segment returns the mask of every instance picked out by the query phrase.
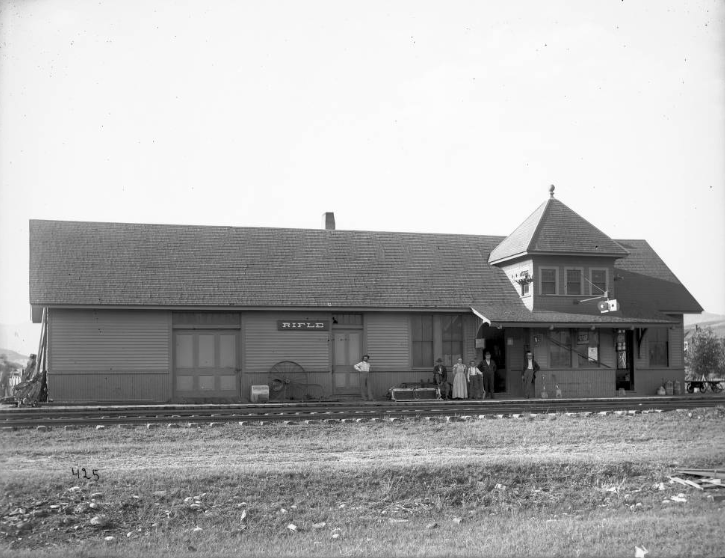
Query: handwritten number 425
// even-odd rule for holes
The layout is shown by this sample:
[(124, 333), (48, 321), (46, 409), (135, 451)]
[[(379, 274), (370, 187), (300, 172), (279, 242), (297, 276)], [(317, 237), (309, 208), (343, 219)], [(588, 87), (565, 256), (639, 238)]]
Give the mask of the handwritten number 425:
[(81, 468), (76, 470), (73, 466), (71, 469), (73, 475), (80, 479), (81, 470), (83, 473), (83, 478), (91, 480), (91, 479), (100, 480), (100, 477), (97, 472), (97, 469), (91, 470), (92, 476), (88, 476), (86, 468)]

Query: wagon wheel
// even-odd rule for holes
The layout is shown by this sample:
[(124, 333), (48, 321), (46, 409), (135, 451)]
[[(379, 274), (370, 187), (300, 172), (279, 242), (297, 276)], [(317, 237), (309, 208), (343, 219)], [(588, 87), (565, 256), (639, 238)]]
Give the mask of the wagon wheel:
[(270, 390), (270, 400), (278, 400), (303, 399), (307, 381), (307, 376), (304, 368), (295, 362), (291, 361), (280, 361), (273, 366), (269, 371), (268, 376), (268, 383)]

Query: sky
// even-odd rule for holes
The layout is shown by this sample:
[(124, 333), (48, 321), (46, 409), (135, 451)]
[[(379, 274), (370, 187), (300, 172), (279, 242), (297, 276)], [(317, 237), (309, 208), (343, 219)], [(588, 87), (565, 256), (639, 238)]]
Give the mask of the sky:
[[(268, 227), (323, 228), (323, 212), (334, 211), (338, 229), (497, 235), (508, 235), (548, 197), (551, 183), (558, 199), (614, 239), (646, 239), (707, 312), (725, 314), (725, 2), (719, 0), (437, 1), (298, 1), (46, 0), (0, 1), (0, 324), (28, 325), (28, 220), (37, 219)], [(38, 345), (32, 334), (3, 340), (29, 353)]]

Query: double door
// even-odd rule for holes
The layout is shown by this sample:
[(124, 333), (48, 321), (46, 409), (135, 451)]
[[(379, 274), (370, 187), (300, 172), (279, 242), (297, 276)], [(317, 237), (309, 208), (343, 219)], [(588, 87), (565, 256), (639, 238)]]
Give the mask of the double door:
[(238, 369), (238, 330), (176, 330), (174, 334), (174, 399), (179, 401), (207, 399), (238, 400), (240, 391)]

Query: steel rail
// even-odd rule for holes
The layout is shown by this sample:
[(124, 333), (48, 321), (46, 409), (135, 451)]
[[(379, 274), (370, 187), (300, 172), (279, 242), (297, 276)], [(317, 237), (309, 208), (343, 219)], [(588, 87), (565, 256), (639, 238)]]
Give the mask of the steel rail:
[(614, 399), (560, 399), (461, 401), (451, 402), (422, 400), (401, 402), (358, 403), (354, 402), (332, 403), (308, 403), (233, 405), (192, 405), (61, 407), (19, 408), (0, 409), (0, 427), (7, 429), (62, 426), (135, 425), (223, 423), (234, 422), (256, 423), (263, 422), (331, 421), (342, 420), (398, 419), (408, 417), (448, 417), (451, 421), (466, 416), (508, 416), (533, 414), (580, 413), (605, 413), (623, 411), (634, 414), (638, 411), (687, 409), (725, 405), (725, 396), (693, 397), (661, 397)]

